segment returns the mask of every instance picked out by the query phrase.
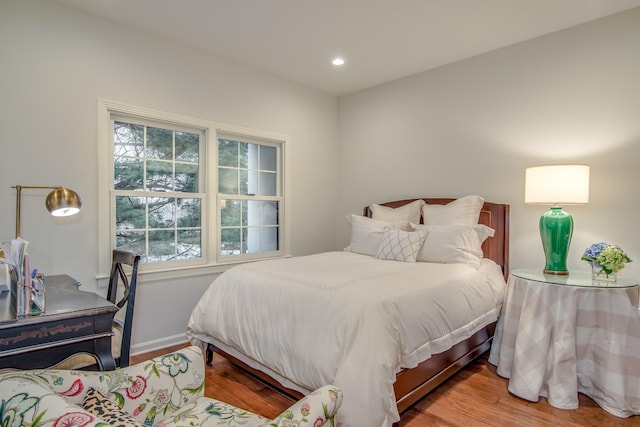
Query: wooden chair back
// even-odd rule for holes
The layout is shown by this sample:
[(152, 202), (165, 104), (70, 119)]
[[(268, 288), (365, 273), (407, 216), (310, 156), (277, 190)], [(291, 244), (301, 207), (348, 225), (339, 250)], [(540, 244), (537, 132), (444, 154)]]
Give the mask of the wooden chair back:
[[(118, 319), (114, 319), (122, 329), (122, 341), (120, 347), (120, 354), (115, 355), (116, 367), (123, 367), (129, 366), (131, 336), (137, 283), (138, 267), (140, 256), (136, 253), (115, 249), (112, 256), (112, 264), (107, 297), (109, 301), (118, 306), (121, 311), (124, 307), (125, 313), (123, 318), (117, 315)], [(130, 266), (127, 272), (123, 266)]]

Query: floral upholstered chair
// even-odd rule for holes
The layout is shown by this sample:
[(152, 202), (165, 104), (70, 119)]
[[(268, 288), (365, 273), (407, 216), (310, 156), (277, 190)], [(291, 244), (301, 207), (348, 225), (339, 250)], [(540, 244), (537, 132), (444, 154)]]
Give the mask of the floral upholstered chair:
[(254, 427), (333, 426), (335, 417), (342, 400), (342, 392), (334, 386), (325, 386), (311, 393), (274, 419), (270, 420), (247, 411), (204, 396), (204, 361), (202, 353), (198, 347), (193, 346), (142, 363), (113, 371), (101, 372), (45, 369), (20, 371), (14, 370), (0, 373), (0, 426), (43, 426), (66, 427), (103, 426), (243, 426)]

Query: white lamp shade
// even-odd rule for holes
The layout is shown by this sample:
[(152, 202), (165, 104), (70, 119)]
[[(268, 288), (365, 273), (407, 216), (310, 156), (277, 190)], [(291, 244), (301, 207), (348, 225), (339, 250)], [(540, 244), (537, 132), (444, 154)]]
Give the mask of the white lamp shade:
[(525, 184), (525, 203), (540, 204), (584, 204), (589, 202), (589, 180), (590, 170), (588, 165), (548, 165), (542, 166), (530, 167), (526, 169)]

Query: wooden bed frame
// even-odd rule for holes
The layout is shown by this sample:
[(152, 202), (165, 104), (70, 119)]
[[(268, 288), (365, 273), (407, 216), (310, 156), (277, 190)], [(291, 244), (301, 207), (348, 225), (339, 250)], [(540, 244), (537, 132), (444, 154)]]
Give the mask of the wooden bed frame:
[[(469, 338), (455, 345), (447, 351), (434, 355), (414, 368), (403, 370), (397, 374), (394, 389), (398, 411), (401, 413), (490, 348), (495, 328), (495, 322), (475, 333)], [(479, 223), (487, 225), (495, 230), (495, 235), (487, 239), (482, 246), (484, 256), (493, 260), (501, 267), (505, 278), (508, 276), (509, 260), (509, 205), (485, 202), (480, 214)], [(209, 343), (207, 351), (207, 363), (211, 364), (214, 351), (226, 358), (232, 363), (280, 391), (296, 399), (301, 399), (304, 395), (295, 390), (283, 386), (277, 381), (265, 373), (250, 366), (233, 356)], [(422, 198), (428, 204), (446, 204), (456, 199), (448, 198)], [(380, 205), (396, 208), (419, 199), (408, 199), (384, 203)], [(370, 207), (365, 207), (363, 215), (371, 217)]]

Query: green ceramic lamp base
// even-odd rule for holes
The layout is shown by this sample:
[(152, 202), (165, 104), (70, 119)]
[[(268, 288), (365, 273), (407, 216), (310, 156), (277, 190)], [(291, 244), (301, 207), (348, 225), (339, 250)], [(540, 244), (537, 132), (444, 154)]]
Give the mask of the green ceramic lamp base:
[(552, 206), (549, 211), (543, 214), (540, 219), (539, 226), (546, 261), (544, 273), (549, 274), (565, 275), (569, 274), (567, 267), (567, 257), (573, 230), (573, 219), (571, 215), (558, 206)]

